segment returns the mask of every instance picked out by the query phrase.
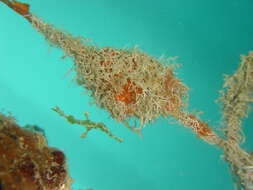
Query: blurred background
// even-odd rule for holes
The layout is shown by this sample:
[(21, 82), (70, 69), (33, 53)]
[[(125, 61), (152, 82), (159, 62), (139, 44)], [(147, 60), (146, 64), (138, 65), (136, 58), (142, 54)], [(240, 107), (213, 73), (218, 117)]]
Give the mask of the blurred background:
[[(232, 178), (227, 165), (222, 158), (222, 151), (205, 143), (189, 130), (177, 124), (169, 122), (167, 118), (159, 118), (143, 130), (144, 138), (139, 137), (111, 118), (110, 114), (95, 105), (90, 104), (93, 100), (73, 81), (75, 73), (67, 74), (73, 63), (71, 59), (61, 59), (62, 51), (49, 46), (41, 35), (34, 30), (28, 22), (4, 5), (0, 3), (0, 109), (4, 112), (10, 112), (17, 118), (19, 125), (32, 124), (37, 125), (44, 129), (50, 146), (58, 147), (66, 153), (70, 174), (74, 179), (73, 190), (184, 190), (188, 189), (193, 190), (229, 190), (234, 189)], [(83, 36), (91, 40), (100, 47), (109, 46), (117, 48), (131, 47), (138, 45), (142, 50), (155, 57), (166, 56), (179, 56), (177, 62), (182, 65), (177, 71), (177, 75), (190, 89), (189, 111), (195, 110), (205, 112), (200, 116), (217, 129), (221, 128), (221, 110), (219, 104), (215, 103), (219, 96), (218, 91), (222, 89), (224, 74), (232, 74), (240, 64), (240, 54), (246, 55), (253, 47), (253, 0), (155, 0), (129, 0), (125, 1), (113, 0), (45, 0), (41, 1), (31, 0), (23, 0), (31, 5), (31, 12), (59, 28), (78, 36)], [(50, 109), (56, 105), (60, 106), (67, 114), (72, 114), (83, 120), (83, 112), (90, 112), (90, 116), (93, 121), (102, 121), (109, 127), (115, 135), (124, 138), (124, 143), (119, 143), (99, 131), (92, 131), (86, 139), (80, 139), (83, 128), (75, 125), (72, 126)], [(247, 138), (246, 142), (243, 146), (247, 151), (253, 150), (253, 129), (251, 125), (253, 119), (253, 113), (244, 122), (244, 131)]]

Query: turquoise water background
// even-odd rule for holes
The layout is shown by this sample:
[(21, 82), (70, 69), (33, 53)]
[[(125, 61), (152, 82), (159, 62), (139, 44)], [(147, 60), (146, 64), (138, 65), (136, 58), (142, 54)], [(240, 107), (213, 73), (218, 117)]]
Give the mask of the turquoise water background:
[[(70, 174), (74, 179), (74, 190), (130, 190), (231, 190), (235, 188), (226, 163), (221, 158), (222, 152), (217, 148), (209, 145), (199, 139), (190, 130), (161, 118), (146, 127), (143, 132), (144, 139), (132, 133), (121, 124), (114, 121), (106, 111), (90, 104), (93, 100), (84, 94), (84, 90), (73, 82), (74, 74), (65, 75), (73, 64), (71, 59), (60, 59), (63, 54), (61, 50), (50, 48), (42, 36), (33, 29), (28, 22), (1, 3), (0, 6), (0, 108), (12, 112), (20, 125), (35, 124), (41, 127), (45, 130), (50, 146), (58, 147), (66, 153)], [(177, 71), (178, 75), (190, 88), (190, 110), (203, 111), (202, 118), (217, 128), (220, 128), (221, 118), (220, 106), (214, 101), (219, 97), (218, 91), (222, 89), (223, 79), (223, 74), (232, 74), (238, 66), (240, 61), (240, 54), (246, 54), (253, 49), (253, 1), (249, 0), (146, 0), (129, 0), (125, 1), (115, 0), (45, 0), (41, 1), (27, 0), (31, 7), (31, 11), (48, 22), (75, 35), (81, 35), (93, 40), (99, 46), (111, 46), (117, 48), (138, 46), (147, 53), (156, 57), (163, 55), (170, 56), (179, 56), (178, 62), (182, 65)], [(83, 112), (89, 112), (92, 120), (105, 122), (117, 136), (124, 138), (124, 143), (118, 143), (99, 131), (92, 131), (86, 139), (81, 139), (82, 127), (69, 125), (66, 121), (50, 109), (56, 105), (60, 107), (67, 113), (83, 118)], [(244, 147), (252, 152), (253, 146), (253, 130), (252, 126), (253, 118), (249, 117), (244, 124), (247, 141)]]

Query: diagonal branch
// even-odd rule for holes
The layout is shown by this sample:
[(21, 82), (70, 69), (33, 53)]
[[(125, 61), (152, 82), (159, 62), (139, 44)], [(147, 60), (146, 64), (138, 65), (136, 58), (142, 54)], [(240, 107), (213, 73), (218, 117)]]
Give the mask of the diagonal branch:
[(0, 0), (0, 2), (2, 2), (8, 6), (10, 8), (22, 16), (30, 22), (31, 22), (31, 15), (29, 11), (30, 5), (28, 4), (19, 2), (15, 0)]

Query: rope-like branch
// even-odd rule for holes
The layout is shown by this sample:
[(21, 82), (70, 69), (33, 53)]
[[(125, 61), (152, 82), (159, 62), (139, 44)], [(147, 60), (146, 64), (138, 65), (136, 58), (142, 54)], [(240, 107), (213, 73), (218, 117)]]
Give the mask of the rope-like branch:
[(2, 2), (8, 6), (10, 8), (22, 16), (27, 20), (30, 22), (31, 22), (31, 15), (29, 11), (30, 5), (25, 3), (23, 3), (13, 0), (0, 0), (0, 2)]

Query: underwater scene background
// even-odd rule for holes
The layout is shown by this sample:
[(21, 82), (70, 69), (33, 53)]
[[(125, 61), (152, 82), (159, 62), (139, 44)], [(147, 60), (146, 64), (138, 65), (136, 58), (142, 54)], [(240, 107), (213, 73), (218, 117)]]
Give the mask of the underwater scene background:
[[(195, 190), (229, 190), (234, 189), (233, 179), (229, 172), (228, 165), (222, 158), (222, 151), (200, 140), (192, 131), (172, 122), (165, 118), (159, 118), (153, 123), (147, 125), (143, 132), (143, 139), (112, 119), (109, 113), (93, 104), (94, 100), (87, 95), (74, 81), (75, 73), (68, 73), (74, 63), (69, 58), (61, 59), (63, 55), (62, 51), (49, 46), (43, 37), (32, 28), (29, 23), (2, 4), (0, 5), (0, 107), (3, 112), (10, 112), (17, 118), (19, 125), (34, 124), (44, 129), (50, 146), (54, 146), (64, 151), (66, 155), (70, 174), (74, 181), (73, 190), (143, 190), (182, 190), (186, 189)], [(220, 97), (218, 91), (222, 89), (223, 75), (233, 73), (239, 65), (241, 53), (245, 55), (253, 48), (253, 2), (249, 0), (217, 0), (207, 1), (193, 0), (189, 1), (183, 0), (130, 0), (126, 1), (108, 0), (82, 0), (66, 1), (46, 0), (42, 1), (26, 0), (31, 6), (31, 12), (59, 28), (78, 36), (82, 36), (92, 40), (95, 44), (101, 47), (108, 46), (116, 48), (130, 48), (136, 45), (142, 50), (155, 57), (166, 56), (178, 56), (177, 62), (182, 66), (177, 69), (177, 75), (190, 89), (189, 109), (204, 112), (201, 116), (203, 120), (207, 121), (218, 130), (222, 127), (221, 111), (219, 104), (214, 102)], [(71, 125), (50, 109), (56, 105), (61, 107), (66, 113), (70, 113), (83, 120), (83, 112), (89, 112), (91, 120), (105, 123), (115, 135), (123, 138), (124, 142), (120, 143), (110, 138), (102, 132), (94, 130), (84, 139), (80, 138), (84, 128), (79, 126)], [(244, 123), (244, 131), (247, 140), (243, 146), (247, 150), (252, 152), (253, 142), (252, 138), (253, 130), (252, 125), (252, 112)]]

